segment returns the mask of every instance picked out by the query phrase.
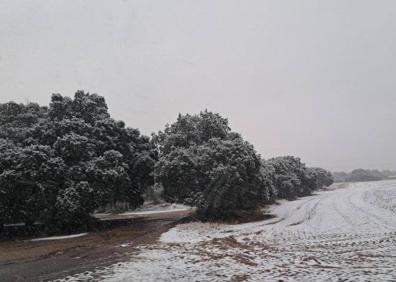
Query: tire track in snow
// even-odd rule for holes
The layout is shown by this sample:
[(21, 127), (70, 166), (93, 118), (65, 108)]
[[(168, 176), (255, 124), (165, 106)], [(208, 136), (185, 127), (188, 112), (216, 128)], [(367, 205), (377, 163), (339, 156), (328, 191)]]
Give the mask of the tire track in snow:
[(352, 198), (350, 197), (348, 197), (348, 202), (352, 208), (353, 208), (358, 211), (358, 213), (364, 214), (367, 215), (366, 219), (370, 221), (370, 224), (374, 224), (382, 228), (387, 228), (389, 225), (389, 223), (387, 222), (382, 218), (378, 216), (373, 213), (368, 212), (367, 209), (368, 207), (366, 206), (363, 208), (354, 203)]

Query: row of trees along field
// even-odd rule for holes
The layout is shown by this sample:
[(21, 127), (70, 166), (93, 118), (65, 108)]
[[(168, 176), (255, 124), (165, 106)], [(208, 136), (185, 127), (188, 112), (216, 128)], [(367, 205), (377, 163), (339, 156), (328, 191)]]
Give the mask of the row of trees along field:
[(396, 171), (386, 170), (381, 171), (377, 170), (363, 169), (355, 169), (348, 173), (346, 172), (334, 172), (333, 174), (334, 182), (346, 182), (369, 181), (376, 181), (381, 180), (392, 179), (396, 178)]
[(330, 173), (320, 168), (308, 168), (297, 158), (289, 156), (263, 160), (249, 143), (236, 132), (231, 131), (227, 119), (206, 110), (197, 115), (179, 115), (176, 122), (149, 138), (141, 135), (139, 131), (125, 126), (124, 122), (111, 119), (104, 97), (78, 91), (72, 99), (54, 93), (48, 108), (33, 103), (19, 104), (12, 102), (0, 104), (0, 233), (4, 224), (24, 223), (29, 226), (39, 222), (44, 225), (48, 233), (88, 228), (93, 219), (92, 215), (98, 208), (122, 202), (133, 208), (143, 204), (143, 195), (148, 188), (154, 185), (163, 189), (163, 198), (168, 201), (188, 204), (197, 207), (198, 213), (204, 219), (232, 216), (235, 211), (256, 209), (281, 198), (291, 199), (309, 194), (315, 190), (331, 184), (333, 179)]

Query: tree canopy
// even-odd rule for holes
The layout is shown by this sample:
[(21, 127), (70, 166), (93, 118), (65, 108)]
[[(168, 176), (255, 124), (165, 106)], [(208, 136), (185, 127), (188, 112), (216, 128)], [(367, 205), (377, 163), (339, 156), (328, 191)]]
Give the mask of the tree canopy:
[(133, 207), (143, 203), (142, 194), (145, 188), (153, 183), (152, 171), (156, 160), (157, 153), (149, 138), (141, 135), (138, 130), (126, 127), (124, 123), (110, 118), (104, 97), (78, 91), (73, 99), (54, 93), (48, 108), (32, 104), (25, 105), (12, 102), (0, 105), (0, 125), (2, 132), (0, 147), (0, 210), (0, 222), (14, 222), (23, 221), (29, 223), (40, 221), (59, 229), (64, 229), (71, 225), (80, 226), (89, 221), (91, 213), (100, 206), (120, 201), (127, 202)]
[(162, 197), (167, 201), (183, 203), (197, 207), (199, 215), (206, 219), (231, 216), (237, 211), (253, 211), (280, 198), (290, 199), (311, 194), (315, 190), (330, 185), (333, 181), (332, 175), (324, 169), (306, 167), (298, 157), (286, 156), (263, 160), (250, 143), (244, 140), (240, 134), (231, 130), (228, 120), (220, 115), (206, 110), (197, 114), (179, 114), (176, 121), (150, 138), (140, 134), (139, 130), (127, 127), (124, 122), (111, 119), (105, 99), (99, 95), (77, 91), (73, 98), (56, 94), (52, 95), (48, 108), (33, 103), (19, 104), (12, 102), (0, 104), (0, 232), (3, 224), (23, 222), (29, 226), (41, 221), (50, 231), (86, 228), (92, 220), (91, 214), (101, 207), (122, 202), (134, 208), (143, 203), (143, 194), (148, 187), (154, 185), (163, 189)]
[(362, 169), (355, 169), (348, 173), (344, 172), (335, 172), (333, 173), (334, 181), (337, 182), (346, 182), (367, 181), (374, 181), (395, 178), (396, 174), (396, 171), (385, 170), (383, 171), (376, 170)]
[(159, 150), (159, 160), (155, 167), (155, 177), (157, 182), (163, 186), (165, 200), (186, 203), (198, 207), (199, 212), (208, 218), (230, 214), (237, 210), (254, 210), (279, 198), (293, 199), (299, 196), (309, 195), (313, 191), (331, 183), (327, 178), (330, 174), (323, 170), (308, 168), (298, 158), (291, 156), (274, 158), (267, 161), (261, 160), (251, 144), (243, 140), (240, 134), (231, 131), (227, 120), (219, 115), (206, 110), (196, 115), (179, 115), (175, 123), (168, 125), (153, 138)]
[(160, 132), (154, 138), (159, 149), (160, 157), (155, 169), (156, 180), (164, 187), (164, 195), (167, 200), (191, 204), (198, 207), (199, 212), (206, 217), (212, 217), (221, 216), (231, 211), (242, 209), (256, 209), (268, 194), (262, 184), (261, 163), (260, 157), (249, 143), (243, 140), (239, 134), (232, 132), (227, 119), (206, 110), (196, 115), (179, 115), (176, 122), (166, 126), (165, 130)]

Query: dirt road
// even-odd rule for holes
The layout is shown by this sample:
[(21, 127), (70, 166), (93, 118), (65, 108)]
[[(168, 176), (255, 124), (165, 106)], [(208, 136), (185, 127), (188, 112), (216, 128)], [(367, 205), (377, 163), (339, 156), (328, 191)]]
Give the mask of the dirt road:
[[(29, 281), (29, 282), (50, 280), (106, 266), (123, 261), (132, 254), (136, 252), (136, 248), (142, 244), (151, 244), (156, 241), (161, 234), (174, 226), (176, 222), (191, 212), (178, 210), (164, 213), (151, 213), (141, 216), (136, 216), (122, 217), (124, 226), (117, 227), (110, 230), (95, 233), (91, 233), (85, 236), (71, 239), (47, 241), (35, 241), (37, 242), (26, 241), (0, 242), (0, 282), (17, 281)], [(106, 219), (111, 219), (108, 215)]]

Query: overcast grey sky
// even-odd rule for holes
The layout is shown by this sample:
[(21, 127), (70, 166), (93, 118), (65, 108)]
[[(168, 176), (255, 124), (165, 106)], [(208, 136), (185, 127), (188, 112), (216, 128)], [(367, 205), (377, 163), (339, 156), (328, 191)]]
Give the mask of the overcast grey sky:
[(242, 133), (264, 158), (288, 154), (299, 156), (309, 165), (324, 167), (331, 170), (347, 170), (359, 167), (387, 169), (396, 167), (396, 1), (369, 0), (287, 1), (244, 0), (138, 1), (66, 1), (11, 1), (1, 0), (0, 8), (0, 103), (12, 100), (19, 102), (32, 101), (47, 105), (52, 92), (71, 96), (78, 88), (105, 96), (112, 115), (147, 134), (163, 128), (165, 123), (174, 121), (178, 113), (195, 113), (206, 108), (228, 117), (233, 129)]

